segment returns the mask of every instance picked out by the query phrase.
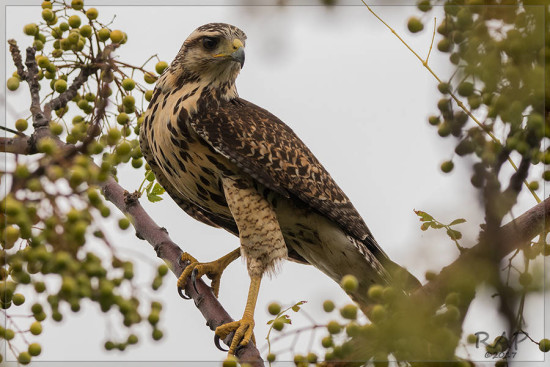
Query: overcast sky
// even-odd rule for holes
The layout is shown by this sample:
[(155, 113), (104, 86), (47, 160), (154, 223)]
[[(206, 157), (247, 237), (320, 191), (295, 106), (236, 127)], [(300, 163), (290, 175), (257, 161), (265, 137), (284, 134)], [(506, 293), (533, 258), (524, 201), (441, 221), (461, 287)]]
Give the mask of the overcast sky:
[[(426, 118), (435, 111), (439, 96), (434, 79), (399, 41), (362, 6), (328, 8), (316, 6), (104, 6), (105, 2), (95, 2), (101, 19), (108, 20), (117, 15), (111, 28), (124, 30), (129, 36), (128, 42), (117, 51), (122, 59), (139, 65), (151, 55), (158, 54), (161, 60), (171, 61), (185, 39), (196, 27), (209, 22), (225, 22), (238, 26), (247, 34), (246, 63), (237, 81), (240, 96), (271, 111), (294, 129), (316, 155), (351, 199), (378, 241), (393, 260), (409, 269), (423, 282), (425, 270), (438, 270), (452, 261), (459, 253), (443, 232), (421, 232), (413, 209), (428, 211), (444, 223), (463, 216), (469, 223), (460, 227), (464, 232), (463, 245), (472, 245), (483, 217), (475, 192), (469, 183), (470, 162), (457, 158), (453, 173), (445, 175), (438, 170), (441, 162), (453, 157), (454, 138), (441, 139)], [(166, 335), (161, 342), (150, 342), (149, 328), (137, 329), (141, 344), (122, 352), (104, 352), (103, 343), (119, 324), (115, 316), (110, 324), (95, 304), (84, 303), (81, 312), (68, 315), (61, 324), (46, 322), (40, 341), (44, 351), (38, 361), (203, 361), (222, 360), (226, 355), (214, 348), (213, 335), (191, 301), (181, 300), (176, 291), (176, 278), (169, 276), (157, 296), (163, 299), (164, 311), (161, 326)], [(321, 323), (330, 320), (321, 310), (321, 301), (331, 298), (340, 306), (350, 302), (340, 287), (313, 267), (285, 263), (278, 275), (263, 282), (257, 305), (255, 334), (261, 351), (265, 352), (267, 305), (275, 299), (286, 306), (305, 299), (304, 311)], [(192, 220), (167, 197), (156, 205), (142, 200), (142, 204), (159, 224), (167, 228), (173, 240), (201, 261), (212, 261), (238, 246), (238, 239), (221, 230), (212, 228)], [(235, 320), (243, 314), (249, 280), (243, 261), (235, 261), (225, 272), (221, 282), (220, 301)], [(146, 287), (151, 278), (152, 266), (160, 263), (151, 247), (128, 232), (113, 229), (108, 235), (123, 256), (138, 261), (136, 271)], [(374, 9), (409, 41), (416, 51), (425, 56), (430, 45), (431, 28), (414, 37), (405, 30), (407, 16), (418, 11), (412, 6), (385, 6)], [(482, 292), (481, 299), (475, 301), (465, 327), (466, 332), (487, 331), (494, 337), (503, 330), (494, 303)], [(24, 24), (40, 19), (40, 7), (5, 7), (7, 38), (16, 38), (23, 50), (29, 40), (21, 31)], [(537, 340), (543, 337), (543, 326), (540, 322), (544, 305), (541, 296), (528, 304), (529, 331)], [(22, 87), (14, 96), (9, 95), (6, 119), (10, 123), (27, 114), (26, 105), (14, 105), (28, 90)], [(129, 191), (137, 190), (144, 172), (120, 168), (119, 181)], [(521, 345), (519, 358), (527, 361), (542, 360), (543, 356), (534, 345)], [(443, 77), (450, 75), (445, 58), (433, 51), (430, 64)], [(307, 354), (311, 337), (306, 334), (296, 342), (295, 352)], [(536, 203), (522, 193), (516, 216)], [(297, 313), (289, 330), (309, 325), (308, 319)], [(294, 340), (290, 337), (274, 346), (273, 351), (285, 349)], [(326, 334), (319, 332), (313, 342), (313, 351), (321, 352), (318, 339)], [(473, 359), (482, 360), (484, 352), (472, 350)], [(115, 220), (120, 217), (117, 213), (105, 228), (116, 228)], [(15, 68), (7, 61), (6, 71), (9, 76)], [(281, 354), (288, 360), (291, 354)]]

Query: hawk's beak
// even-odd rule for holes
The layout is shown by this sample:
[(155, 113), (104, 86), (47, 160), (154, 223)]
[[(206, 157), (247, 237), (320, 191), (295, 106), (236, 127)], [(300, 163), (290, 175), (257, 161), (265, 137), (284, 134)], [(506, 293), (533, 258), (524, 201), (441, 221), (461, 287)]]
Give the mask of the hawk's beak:
[(244, 65), (245, 57), (244, 46), (242, 42), (238, 39), (234, 39), (232, 45), (234, 50), (231, 54), (231, 58), (236, 61), (240, 63), (241, 69)]
[(244, 66), (245, 58), (244, 46), (237, 49), (237, 50), (232, 53), (231, 54), (231, 58), (236, 61), (240, 63), (241, 68)]
[(245, 59), (244, 45), (243, 44), (239, 39), (234, 39), (230, 48), (227, 53), (222, 53), (214, 55), (214, 57), (219, 58), (229, 58), (234, 61), (236, 61), (240, 64), (241, 68), (243, 67)]

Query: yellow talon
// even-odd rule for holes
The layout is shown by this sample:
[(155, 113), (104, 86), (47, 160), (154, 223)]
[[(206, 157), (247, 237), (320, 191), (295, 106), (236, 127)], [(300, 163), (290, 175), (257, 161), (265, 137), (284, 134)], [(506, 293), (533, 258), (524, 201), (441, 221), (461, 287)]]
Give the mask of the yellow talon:
[(223, 341), (231, 332), (235, 331), (228, 353), (228, 355), (233, 355), (239, 346), (245, 346), (252, 340), (255, 344), (255, 338), (253, 333), (253, 329), (255, 324), (253, 316), (260, 285), (261, 277), (252, 277), (246, 306), (242, 319), (238, 321), (234, 321), (217, 327), (215, 333)]
[(190, 263), (185, 269), (180, 276), (177, 283), (178, 289), (183, 289), (190, 275), (194, 285), (195, 280), (205, 275), (211, 280), (211, 287), (215, 296), (218, 297), (221, 278), (221, 276), (226, 267), (233, 261), (240, 256), (240, 248), (237, 248), (228, 254), (214, 261), (206, 263), (200, 263), (191, 255), (185, 252), (181, 256), (181, 262), (188, 261)]

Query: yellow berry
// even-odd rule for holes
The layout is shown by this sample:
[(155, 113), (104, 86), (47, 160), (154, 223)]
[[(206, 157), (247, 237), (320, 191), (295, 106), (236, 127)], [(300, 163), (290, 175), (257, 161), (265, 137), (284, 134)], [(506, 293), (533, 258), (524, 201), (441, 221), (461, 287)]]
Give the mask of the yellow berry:
[(14, 91), (17, 90), (20, 84), (20, 82), (18, 78), (14, 77), (10, 77), (7, 81), (7, 87), (10, 91)]
[(101, 28), (97, 33), (98, 39), (103, 42), (110, 38), (110, 30), (106, 28)]
[(61, 79), (60, 79), (56, 81), (55, 80), (54, 87), (55, 91), (59, 93), (62, 93), (66, 91), (67, 89), (67, 83), (65, 80)]
[(19, 119), (15, 122), (15, 126), (17, 130), (21, 132), (25, 131), (28, 127), (28, 123), (26, 119)]
[(546, 352), (550, 351), (550, 340), (545, 338), (545, 339), (540, 340), (539, 344), (539, 348), (541, 351), (546, 353)]
[(151, 101), (153, 94), (153, 90), (147, 90), (145, 93), (145, 100), (149, 102)]
[(68, 18), (68, 23), (72, 28), (76, 28), (80, 27), (81, 23), (81, 20), (79, 16), (77, 15), (73, 15)]
[(323, 303), (323, 308), (325, 312), (331, 312), (335, 309), (335, 305), (333, 301), (329, 300), (325, 300)]
[(157, 78), (154, 74), (150, 72), (146, 72), (144, 75), (144, 79), (146, 83), (151, 84), (155, 83), (157, 79)]
[(37, 356), (41, 354), (41, 345), (37, 343), (33, 343), (29, 345), (28, 350), (28, 351), (31, 356)]
[(22, 352), (18, 355), (17, 360), (20, 364), (25, 365), (29, 364), (31, 360), (31, 356), (27, 351), (23, 351), (25, 352)]
[(110, 38), (113, 43), (121, 43), (124, 37), (124, 33), (122, 31), (118, 30), (112, 30), (114, 31), (110, 32)]
[(32, 323), (30, 327), (30, 332), (34, 335), (40, 335), (42, 332), (42, 326), (40, 322), (36, 321)]
[(135, 82), (133, 79), (127, 78), (123, 80), (121, 84), (124, 90), (130, 91), (134, 89), (135, 87)]
[(155, 69), (156, 71), (159, 75), (163, 73), (164, 71), (168, 66), (167, 62), (163, 61), (159, 61), (155, 66)]
[(353, 292), (357, 290), (358, 286), (358, 281), (356, 277), (348, 274), (343, 277), (340, 284), (343, 289), (347, 292)]
[(87, 25), (83, 25), (80, 29), (80, 31), (79, 31), (81, 36), (87, 38), (91, 37), (93, 31), (91, 26), (86, 24)]
[(37, 24), (33, 23), (31, 23), (24, 26), (23, 31), (26, 35), (33, 36), (35, 36), (39, 31)]
[(86, 11), (86, 17), (87, 15), (88, 19), (93, 20), (97, 18), (98, 16), (98, 12), (96, 8), (91, 8)]
[(423, 30), (424, 26), (420, 19), (416, 17), (410, 17), (407, 24), (409, 30), (411, 33), (415, 33), (419, 32)]
[(71, 5), (71, 7), (75, 10), (80, 10), (82, 9), (84, 4), (83, 1), (84, 0), (72, 0)]

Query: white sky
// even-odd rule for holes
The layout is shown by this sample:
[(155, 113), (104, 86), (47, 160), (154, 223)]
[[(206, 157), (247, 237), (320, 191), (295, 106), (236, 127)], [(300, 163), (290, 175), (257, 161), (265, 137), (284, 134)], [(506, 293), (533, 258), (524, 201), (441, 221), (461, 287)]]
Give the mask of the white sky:
[[(464, 245), (472, 245), (483, 216), (474, 191), (469, 183), (470, 163), (457, 157), (454, 171), (446, 176), (439, 171), (439, 163), (452, 157), (456, 139), (441, 139), (426, 118), (436, 111), (439, 97), (434, 79), (396, 38), (362, 6), (326, 8), (318, 6), (291, 6), (283, 8), (274, 6), (106, 6), (121, 1), (95, 2), (103, 21), (116, 17), (112, 28), (126, 31), (130, 39), (118, 52), (122, 58), (139, 65), (153, 53), (170, 63), (187, 36), (199, 25), (220, 20), (238, 26), (247, 33), (246, 63), (237, 82), (240, 96), (269, 110), (288, 124), (308, 145), (351, 199), (381, 245), (393, 260), (407, 267), (423, 282), (425, 270), (438, 270), (457, 257), (457, 251), (443, 233), (421, 232), (413, 209), (425, 210), (445, 223), (461, 216), (469, 220), (464, 226)], [(214, 347), (212, 333), (193, 303), (182, 300), (175, 290), (176, 279), (170, 275), (156, 296), (163, 299), (164, 310), (161, 325), (165, 335), (161, 342), (151, 342), (148, 328), (136, 329), (141, 343), (122, 352), (104, 352), (103, 343), (118, 325), (119, 321), (109, 324), (96, 306), (86, 302), (78, 314), (66, 313), (63, 323), (47, 323), (39, 340), (43, 347), (39, 361), (73, 361), (66, 365), (82, 365), (76, 361), (221, 361), (226, 355)], [(321, 310), (322, 301), (331, 297), (339, 306), (350, 302), (339, 286), (312, 267), (286, 263), (276, 278), (264, 280), (257, 305), (255, 334), (264, 357), (268, 303), (275, 300), (287, 305), (307, 299), (304, 310), (321, 324), (330, 320)], [(158, 224), (167, 228), (173, 240), (200, 260), (210, 262), (238, 246), (238, 240), (222, 230), (213, 229), (189, 218), (167, 197), (159, 204), (142, 203)], [(224, 272), (219, 299), (234, 319), (240, 318), (244, 309), (249, 281), (244, 263), (237, 261)], [(151, 247), (128, 232), (113, 229), (109, 235), (125, 257), (137, 260), (136, 272), (148, 288), (153, 264), (160, 263)], [(416, 8), (408, 6), (374, 8), (424, 57), (430, 45), (431, 28), (414, 37), (405, 30), (406, 20)], [(493, 339), (503, 329), (494, 305), (486, 295), (475, 302), (465, 327), (466, 332), (488, 331)], [(21, 31), (24, 24), (40, 19), (40, 7), (5, 7), (7, 38), (16, 38), (22, 50), (29, 40)], [(528, 329), (537, 340), (543, 337), (543, 299), (539, 297), (530, 303), (526, 314), (532, 316)], [(8, 94), (7, 124), (27, 114), (25, 104), (14, 104), (27, 94), (27, 88)], [(143, 177), (142, 171), (119, 169), (119, 180), (128, 191), (136, 190)], [(521, 361), (541, 361), (543, 356), (534, 345), (520, 345)], [(433, 50), (430, 65), (444, 77), (449, 75), (446, 58)], [(535, 204), (534, 199), (522, 193), (516, 216)], [(295, 352), (308, 353), (309, 335), (304, 335), (296, 344)], [(305, 317), (295, 314), (289, 331), (310, 324)], [(293, 341), (289, 338), (273, 347), (274, 352), (283, 349)], [(315, 351), (321, 351), (318, 339), (326, 334), (319, 331), (313, 343)], [(121, 217), (114, 209), (115, 218), (104, 226), (116, 228), (114, 219)], [(484, 360), (483, 352), (471, 351), (476, 360)], [(7, 76), (15, 71), (7, 56)]]

